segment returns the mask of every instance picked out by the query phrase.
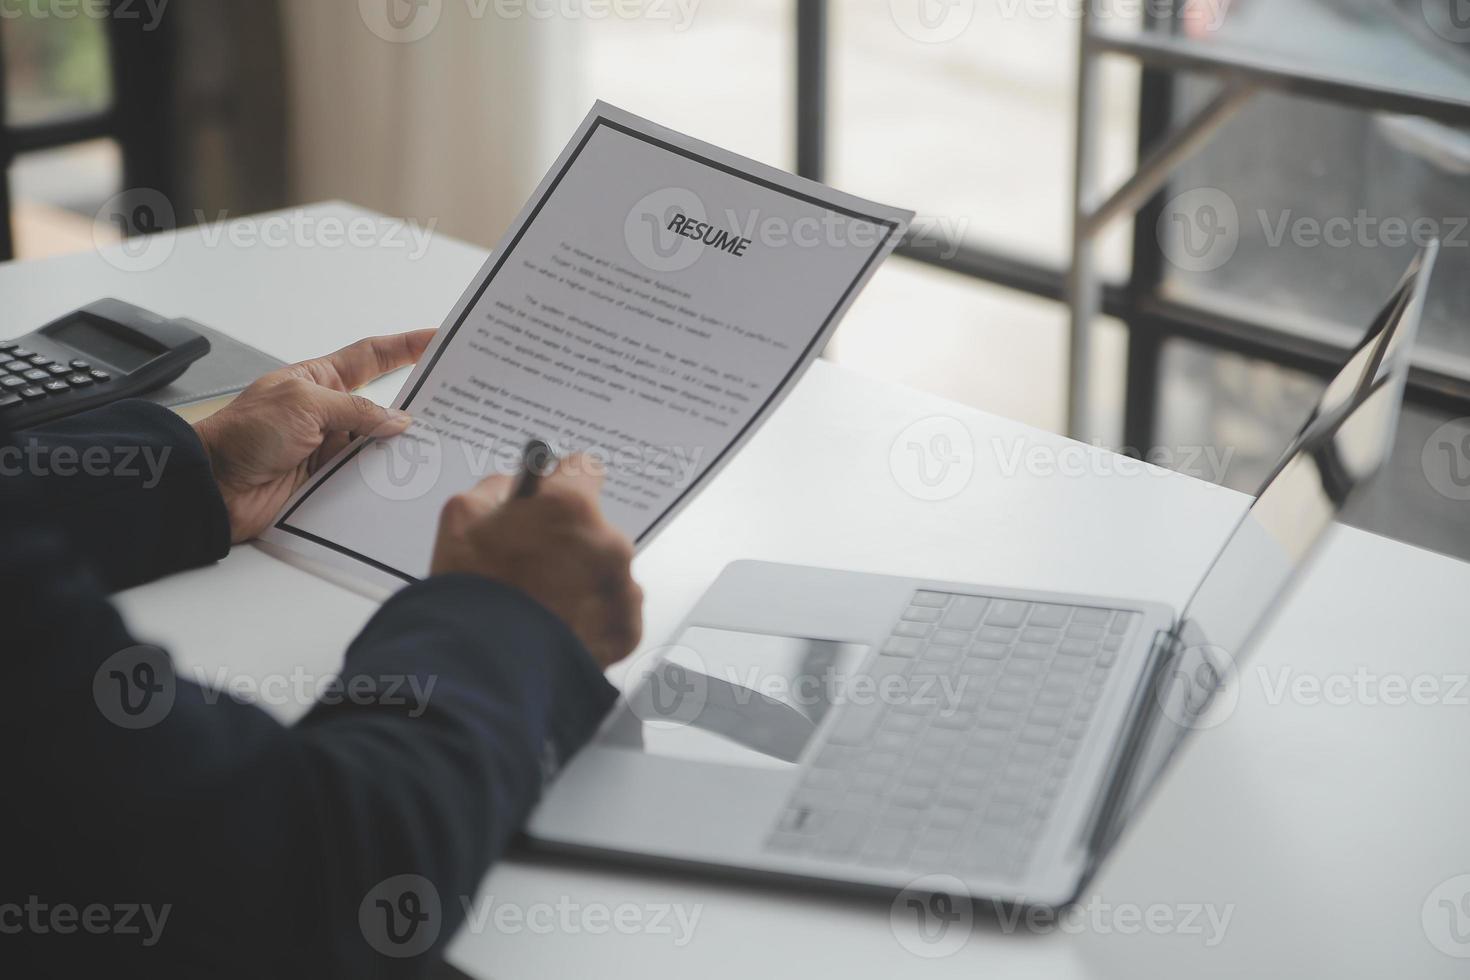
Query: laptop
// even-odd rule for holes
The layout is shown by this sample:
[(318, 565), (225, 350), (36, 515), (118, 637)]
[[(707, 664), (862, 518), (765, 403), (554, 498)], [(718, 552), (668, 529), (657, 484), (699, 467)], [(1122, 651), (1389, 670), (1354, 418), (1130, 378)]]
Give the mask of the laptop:
[(1336, 517), (1382, 468), (1391, 450), (1437, 243), (1415, 259), (1393, 296), (1318, 403), (1182, 610), (1155, 602), (742, 561), (728, 566), (687, 617), (672, 643), (635, 660), (619, 702), (591, 744), (562, 770), (529, 821), (532, 846), (879, 890), (943, 892), (1010, 905), (1061, 907), (1075, 901), (1190, 733), (1212, 726), (1252, 641)]

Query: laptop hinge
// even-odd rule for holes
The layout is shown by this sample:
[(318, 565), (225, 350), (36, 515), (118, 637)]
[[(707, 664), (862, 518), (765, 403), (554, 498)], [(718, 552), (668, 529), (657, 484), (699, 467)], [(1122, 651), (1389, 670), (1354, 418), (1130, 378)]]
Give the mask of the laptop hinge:
[(1177, 661), (1183, 646), (1177, 624), (1169, 630), (1156, 632), (1145, 667), (1134, 690), (1123, 725), (1089, 814), (1080, 842), (1087, 852), (1087, 864), (1078, 887), (1079, 892), (1085, 888), (1118, 838), (1127, 816), (1137, 808), (1126, 805), (1136, 789), (1136, 780), (1155, 722), (1160, 716), (1158, 699), (1161, 681), (1166, 680), (1170, 666)]

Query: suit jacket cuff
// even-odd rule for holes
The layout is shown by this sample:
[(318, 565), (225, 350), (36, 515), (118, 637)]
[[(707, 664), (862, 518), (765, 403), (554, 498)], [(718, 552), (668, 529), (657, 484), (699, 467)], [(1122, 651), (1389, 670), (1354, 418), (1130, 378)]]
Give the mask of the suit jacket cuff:
[(76, 552), (86, 559), (109, 589), (119, 589), (222, 558), (230, 548), (229, 519), (205, 450), (191, 426), (169, 410), (145, 401), (127, 400), (15, 434), (7, 451), (19, 455), (28, 469), (36, 503), (48, 523), (64, 530)]
[(618, 696), (590, 655), (564, 622), (521, 591), (472, 574), (437, 575), (401, 590), (384, 605), (348, 651), (346, 676), (401, 672), (408, 663), (426, 684), (432, 671), (438, 671), (437, 688), (447, 697), (473, 690), (493, 693), (496, 701), (510, 704), (521, 713), (528, 747), (540, 759), (543, 780), (590, 739)]

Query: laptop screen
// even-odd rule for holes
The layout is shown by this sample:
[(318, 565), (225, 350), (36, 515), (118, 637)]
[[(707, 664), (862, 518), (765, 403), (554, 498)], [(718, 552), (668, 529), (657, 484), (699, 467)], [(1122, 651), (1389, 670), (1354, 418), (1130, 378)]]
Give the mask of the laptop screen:
[(1172, 649), (1163, 651), (1145, 691), (1094, 840), (1097, 856), (1108, 847), (1191, 731), (1211, 726), (1219, 695), (1231, 685), (1250, 646), (1344, 506), (1382, 469), (1392, 449), (1426, 287), (1438, 250), (1433, 245), (1414, 261), (1395, 293), (1339, 374), (1329, 383), (1306, 422), (1200, 582), (1178, 622)]
[(1387, 462), (1393, 445), (1433, 250), (1416, 259), (1396, 292), (1341, 371), (1328, 384), (1306, 422), (1201, 581), (1182, 614), (1180, 634), (1186, 643), (1207, 643), (1218, 655), (1238, 662), (1337, 515)]

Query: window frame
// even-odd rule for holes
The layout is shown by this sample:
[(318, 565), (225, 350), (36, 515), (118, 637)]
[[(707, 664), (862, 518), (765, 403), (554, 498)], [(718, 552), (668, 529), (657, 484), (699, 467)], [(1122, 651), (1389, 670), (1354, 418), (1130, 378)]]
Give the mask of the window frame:
[[(1253, 358), (1329, 380), (1350, 353), (1350, 348), (1286, 332), (1268, 323), (1241, 319), (1167, 298), (1162, 293), (1165, 256), (1154, 232), (1169, 197), (1169, 181), (1134, 214), (1131, 270), (1125, 283), (1104, 283), (1100, 311), (1122, 322), (1127, 332), (1123, 434), (1124, 452), (1145, 455), (1156, 439), (1163, 348), (1171, 338), (1189, 340), (1210, 348)], [(796, 67), (797, 173), (820, 182), (825, 177), (828, 124), (828, 76), (830, 36), (827, 0), (795, 0), (795, 49)], [(896, 250), (897, 255), (1001, 287), (1065, 304), (1069, 271), (967, 242), (948, 246), (946, 255), (906, 239)], [(1142, 67), (1136, 140), (1140, 159), (1173, 129), (1176, 75), (1169, 67), (1144, 62)], [(1408, 381), (1406, 401), (1416, 407), (1456, 415), (1470, 415), (1470, 379), (1416, 364)], [(1458, 122), (1470, 125), (1470, 112)], [(1150, 7), (1151, 19), (1160, 13)]]
[(152, 188), (172, 200), (176, 184), (173, 158), (174, 114), (172, 107), (175, 76), (172, 54), (176, 45), (173, 19), (165, 17), (148, 28), (141, 18), (113, 16), (121, 0), (109, 0), (106, 20), (112, 103), (105, 109), (35, 124), (11, 126), (6, 119), (8, 102), (7, 71), (3, 39), (4, 19), (0, 17), (0, 261), (9, 261), (15, 257), (10, 169), (16, 158), (22, 154), (59, 149), (102, 138), (112, 138), (121, 148), (124, 188)]

